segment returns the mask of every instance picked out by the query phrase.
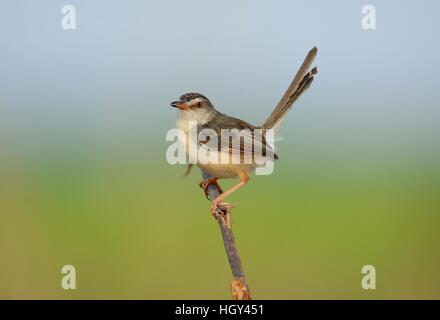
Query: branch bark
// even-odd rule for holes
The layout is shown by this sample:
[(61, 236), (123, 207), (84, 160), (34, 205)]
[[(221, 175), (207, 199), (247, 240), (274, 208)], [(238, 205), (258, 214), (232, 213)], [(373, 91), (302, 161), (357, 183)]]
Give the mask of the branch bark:
[[(231, 285), (232, 297), (233, 300), (252, 300), (245, 275), (236, 245), (234, 235), (231, 228), (231, 211), (229, 210), (225, 212), (219, 208), (214, 215), (219, 225), (225, 249), (233, 276), (233, 280)], [(208, 188), (209, 198), (214, 199), (220, 195), (220, 191), (216, 185), (211, 184)], [(208, 172), (202, 171), (203, 180), (209, 179), (211, 176)]]

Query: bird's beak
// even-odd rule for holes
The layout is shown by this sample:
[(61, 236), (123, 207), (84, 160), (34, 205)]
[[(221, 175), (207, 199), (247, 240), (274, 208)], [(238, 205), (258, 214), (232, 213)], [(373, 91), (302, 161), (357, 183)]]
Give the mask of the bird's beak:
[(181, 110), (185, 110), (189, 108), (189, 105), (186, 103), (184, 103), (180, 101), (174, 101), (173, 103), (172, 101), (170, 105), (173, 107), (179, 108)]

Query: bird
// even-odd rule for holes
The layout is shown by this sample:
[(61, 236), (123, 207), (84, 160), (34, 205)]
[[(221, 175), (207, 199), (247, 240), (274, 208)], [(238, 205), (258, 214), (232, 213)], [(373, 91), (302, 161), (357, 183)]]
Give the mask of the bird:
[[(256, 145), (264, 150), (262, 156), (268, 156), (277, 161), (279, 156), (274, 152), (274, 146), (267, 141), (264, 132), (270, 129), (277, 129), (294, 103), (310, 86), (317, 74), (317, 66), (311, 68), (312, 63), (317, 54), (317, 47), (313, 47), (308, 53), (289, 86), (269, 116), (259, 127), (237, 118), (232, 117), (218, 111), (207, 97), (201, 93), (192, 92), (181, 95), (179, 100), (171, 102), (170, 105), (180, 110), (178, 119), (175, 126), (184, 132), (183, 145), (188, 156), (191, 142), (198, 147), (209, 145), (208, 141), (191, 141), (189, 132), (193, 126), (198, 132), (204, 129), (216, 133), (221, 142), (227, 139), (227, 143), (221, 143), (217, 141), (211, 141), (210, 150), (216, 152), (216, 156), (230, 155), (235, 152), (240, 155), (240, 159), (247, 155), (253, 157), (251, 162), (243, 162), (235, 163), (229, 160), (225, 162), (207, 163), (196, 160), (197, 166), (212, 176), (199, 184), (204, 190), (208, 198), (208, 187), (213, 184), (217, 186), (220, 192), (219, 196), (211, 200), (211, 211), (214, 216), (218, 208), (222, 210), (228, 210), (235, 205), (223, 201), (230, 195), (248, 183), (251, 174), (258, 166), (257, 155), (254, 150)], [(230, 142), (230, 136), (225, 137), (224, 130), (234, 131), (234, 129), (243, 130), (249, 133), (243, 137), (234, 137), (240, 139), (240, 143), (236, 144)], [(218, 179), (238, 178), (239, 182), (224, 193), (218, 183)], [(252, 148), (244, 148), (244, 140), (251, 140)], [(257, 137), (256, 130), (262, 130), (263, 134)], [(188, 164), (187, 175), (190, 171), (192, 164)]]

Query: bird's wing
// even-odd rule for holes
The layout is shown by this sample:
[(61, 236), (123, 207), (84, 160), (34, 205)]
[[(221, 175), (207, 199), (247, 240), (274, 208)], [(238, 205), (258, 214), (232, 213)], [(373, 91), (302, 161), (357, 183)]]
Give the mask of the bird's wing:
[(265, 121), (262, 126), (263, 128), (268, 129), (274, 128), (278, 127), (288, 112), (291, 108), (293, 104), (299, 97), (303, 93), (309, 88), (314, 78), (317, 73), (317, 67), (314, 68), (309, 71), (309, 69), (313, 61), (317, 54), (317, 48), (313, 47), (308, 53), (306, 57), (291, 83), (281, 99), (278, 103), (269, 117)]
[[(229, 154), (240, 157), (241, 161), (246, 157), (259, 163), (269, 159), (278, 159), (271, 145), (267, 142), (264, 130), (248, 123), (242, 120), (224, 115), (215, 117), (217, 118), (200, 127), (200, 129), (210, 129), (214, 130), (217, 136), (217, 140), (207, 139), (201, 139), (200, 145), (211, 150), (218, 150)], [(205, 132), (209, 135), (209, 131)]]

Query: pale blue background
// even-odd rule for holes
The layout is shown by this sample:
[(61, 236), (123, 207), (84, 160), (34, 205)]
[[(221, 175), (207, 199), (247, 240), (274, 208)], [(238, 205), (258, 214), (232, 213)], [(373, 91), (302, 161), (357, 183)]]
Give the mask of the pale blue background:
[[(175, 113), (167, 104), (189, 90), (206, 94), (220, 110), (258, 124), (267, 116), (284, 91), (308, 49), (315, 45), (320, 48), (316, 63), (319, 67), (319, 76), (312, 89), (301, 100), (284, 125), (284, 136), (308, 135), (307, 144), (319, 144), (326, 152), (350, 145), (350, 154), (369, 147), (384, 152), (389, 148), (418, 153), (421, 148), (426, 152), (437, 146), (439, 111), (438, 73), (439, 69), (438, 14), (440, 7), (436, 1), (337, 1), (225, 1), (219, 2), (193, 1), (2, 1), (0, 15), (0, 115), (3, 140), (28, 142), (32, 140), (47, 141), (79, 142), (84, 147), (90, 142), (103, 143), (107, 141), (124, 144), (128, 141), (146, 144), (155, 143), (162, 144), (165, 131), (174, 124)], [(377, 31), (366, 31), (361, 28), (361, 8), (363, 4), (373, 4), (377, 10)], [(61, 7), (70, 3), (77, 8), (77, 31), (66, 31), (61, 28)]]

